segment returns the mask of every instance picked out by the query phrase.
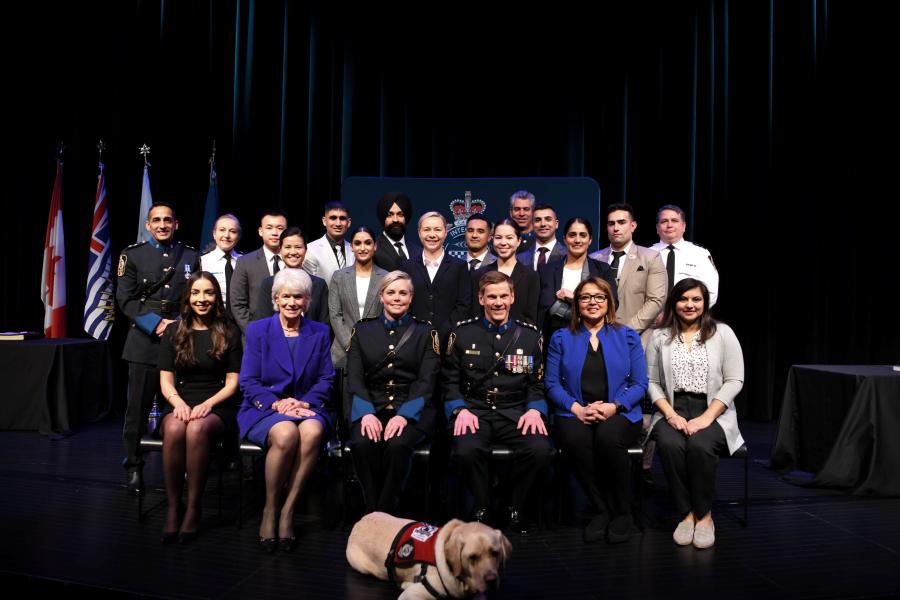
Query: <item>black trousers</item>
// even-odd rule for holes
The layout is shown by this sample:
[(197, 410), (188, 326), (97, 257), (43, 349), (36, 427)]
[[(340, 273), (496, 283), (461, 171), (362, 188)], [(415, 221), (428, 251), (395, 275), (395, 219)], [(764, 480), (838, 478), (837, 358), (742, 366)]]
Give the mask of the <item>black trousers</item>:
[(544, 472), (551, 462), (555, 451), (547, 436), (536, 434), (523, 435), (516, 427), (517, 423), (506, 417), (495, 413), (483, 413), (478, 415), (480, 428), (474, 433), (469, 433), (454, 437), (450, 431), (453, 458), (473, 495), (476, 510), (489, 507), (489, 465), (491, 444), (498, 443), (509, 446), (514, 452), (512, 460), (511, 478), (512, 482), (511, 504), (514, 509), (521, 510), (536, 477)]
[[(362, 434), (361, 424), (357, 422), (351, 425), (349, 440), (354, 467), (362, 488), (367, 512), (379, 511), (393, 513), (399, 503), (399, 499), (410, 471), (412, 454), (415, 448), (431, 436), (434, 409), (427, 406), (423, 411), (420, 420), (415, 423), (409, 422), (400, 435), (385, 441), (374, 442)], [(384, 427), (397, 412), (383, 410), (375, 415)]]
[(641, 422), (633, 423), (621, 415), (615, 415), (605, 421), (589, 425), (583, 423), (575, 417), (557, 417), (554, 422), (555, 439), (562, 450), (584, 490), (593, 510), (598, 515), (606, 514), (611, 518), (630, 514), (630, 467), (627, 449), (637, 441), (641, 431)]
[[(665, 420), (659, 420), (654, 427), (652, 437), (656, 440), (658, 452), (662, 461), (667, 480), (672, 491), (678, 511), (685, 515), (690, 511), (698, 520), (710, 512), (715, 486), (715, 473), (720, 454), (728, 449), (724, 432), (717, 422), (691, 436), (687, 436), (671, 427)], [(673, 409), (687, 420), (700, 416), (707, 409), (707, 397), (703, 394), (675, 393)]]
[(153, 365), (133, 362), (129, 362), (129, 372), (128, 393), (123, 434), (125, 457), (123, 464), (127, 471), (136, 471), (143, 463), (138, 450), (140, 440), (147, 427), (149, 413), (155, 397), (160, 391), (160, 379), (159, 370)]

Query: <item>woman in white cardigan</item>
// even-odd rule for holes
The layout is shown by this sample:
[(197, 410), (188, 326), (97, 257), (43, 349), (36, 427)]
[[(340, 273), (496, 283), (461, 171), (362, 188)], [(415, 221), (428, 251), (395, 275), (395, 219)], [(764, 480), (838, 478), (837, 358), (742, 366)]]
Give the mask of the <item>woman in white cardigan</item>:
[(649, 393), (656, 409), (649, 432), (655, 440), (677, 508), (685, 516), (672, 534), (676, 544), (707, 548), (714, 544), (715, 539), (711, 508), (718, 458), (726, 449), (730, 455), (745, 443), (738, 428), (734, 399), (743, 386), (744, 367), (741, 347), (732, 329), (725, 324), (714, 321), (708, 311), (709, 293), (704, 283), (688, 277), (675, 284), (667, 297), (661, 326), (653, 332), (647, 350)]

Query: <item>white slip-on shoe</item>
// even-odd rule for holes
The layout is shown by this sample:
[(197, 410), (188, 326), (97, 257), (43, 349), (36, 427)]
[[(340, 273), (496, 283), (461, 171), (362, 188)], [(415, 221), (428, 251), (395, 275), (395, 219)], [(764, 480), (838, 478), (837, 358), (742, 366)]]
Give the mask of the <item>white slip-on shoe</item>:
[(677, 545), (683, 546), (690, 545), (693, 541), (695, 530), (694, 522), (690, 522), (686, 520), (682, 520), (673, 533), (673, 539)]
[(694, 529), (693, 542), (694, 548), (703, 549), (713, 546), (715, 539), (715, 529), (714, 524), (706, 525), (697, 524)]

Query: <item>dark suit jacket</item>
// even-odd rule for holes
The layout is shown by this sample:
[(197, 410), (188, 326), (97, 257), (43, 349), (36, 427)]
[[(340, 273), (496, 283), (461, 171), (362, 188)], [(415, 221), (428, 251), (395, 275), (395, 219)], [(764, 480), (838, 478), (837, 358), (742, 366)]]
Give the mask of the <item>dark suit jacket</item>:
[[(537, 315), (538, 299), (540, 292), (540, 280), (538, 274), (519, 261), (518, 257), (512, 273), (515, 299), (510, 311), (510, 319), (524, 321), (537, 325)], [(483, 317), (483, 310), (478, 301), (478, 283), (482, 275), (490, 271), (498, 271), (498, 266), (496, 262), (472, 272), (472, 289), (471, 312), (473, 317)]]
[[(330, 328), (330, 320), (328, 302), (328, 286), (322, 278), (310, 274), (312, 282), (311, 296), (304, 316), (309, 319), (324, 324)], [(275, 312), (272, 303), (272, 289), (274, 276), (269, 276), (261, 283), (260, 290), (259, 308), (260, 314), (254, 320), (271, 317)], [(263, 300), (267, 300), (267, 304), (263, 305)]]
[(335, 374), (330, 355), (330, 336), (327, 326), (304, 319), (293, 352), (289, 348), (277, 315), (267, 319), (256, 321), (248, 325), (239, 381), (243, 399), (237, 418), (242, 439), (256, 423), (273, 413), (272, 403), (279, 399), (291, 397), (310, 403), (310, 409), (324, 417), (327, 423), (333, 424), (333, 417), (329, 401)]
[(442, 340), (456, 322), (469, 318), (471, 278), (466, 263), (449, 255), (446, 251), (433, 282), (429, 278), (428, 273), (421, 256), (415, 259), (408, 259), (401, 264), (400, 269), (409, 274), (413, 282), (414, 293), (409, 312), (420, 320), (431, 322), (437, 329)]
[[(383, 233), (377, 238), (377, 247), (373, 259), (374, 263), (379, 267), (389, 272), (395, 270), (401, 269), (401, 264), (403, 260), (397, 252), (397, 248), (393, 246), (393, 242)], [(422, 250), (421, 246), (407, 235), (405, 237), (405, 246), (409, 255), (409, 259), (421, 259)]]
[[(538, 305), (538, 326), (544, 331), (545, 339), (549, 339), (549, 335), (555, 330), (568, 324), (557, 317), (553, 317), (547, 313), (556, 300), (556, 293), (562, 286), (562, 278), (565, 261), (561, 260), (556, 262), (549, 263), (543, 266), (538, 270), (541, 288)], [(615, 297), (616, 306), (618, 304), (617, 285), (615, 279), (615, 275), (607, 264), (598, 261), (590, 258), (585, 258), (588, 265), (589, 276), (602, 278), (609, 284)]]
[[(547, 264), (552, 263), (563, 259), (566, 255), (566, 247), (561, 241), (557, 240), (557, 242), (547, 257)], [(533, 269), (534, 261), (534, 254), (536, 250), (536, 244), (532, 244), (530, 248), (526, 250), (517, 253), (517, 260), (525, 264), (528, 268)]]
[(272, 314), (271, 296), (264, 302), (260, 289), (264, 280), (270, 276), (263, 248), (262, 247), (255, 251), (244, 255), (239, 258), (233, 274), (228, 295), (228, 300), (233, 316), (243, 333), (250, 322)]

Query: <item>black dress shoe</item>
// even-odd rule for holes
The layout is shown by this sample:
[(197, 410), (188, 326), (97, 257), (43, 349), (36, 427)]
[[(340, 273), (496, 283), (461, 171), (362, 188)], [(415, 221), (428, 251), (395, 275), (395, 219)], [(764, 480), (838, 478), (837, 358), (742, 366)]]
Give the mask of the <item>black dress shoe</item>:
[(144, 491), (142, 475), (141, 471), (129, 471), (126, 476), (126, 489), (128, 493), (136, 496), (138, 495), (142, 495)]
[(278, 547), (280, 551), (288, 553), (292, 552), (296, 546), (296, 537), (294, 536), (283, 538), (278, 538)]
[(588, 543), (598, 541), (604, 538), (609, 522), (609, 516), (605, 513), (594, 516), (585, 528), (583, 533), (584, 541)]
[(607, 539), (608, 543), (613, 544), (626, 542), (630, 539), (633, 522), (633, 517), (629, 514), (619, 516), (613, 519), (608, 526)]
[(475, 510), (473, 516), (473, 520), (478, 522), (485, 523), (487, 520), (488, 512), (486, 508), (480, 508)]
[(259, 542), (261, 549), (267, 554), (273, 554), (278, 546), (278, 538), (263, 538), (259, 537)]
[(530, 525), (517, 509), (511, 509), (509, 514), (508, 529), (512, 532), (523, 535), (527, 535), (531, 529)]

